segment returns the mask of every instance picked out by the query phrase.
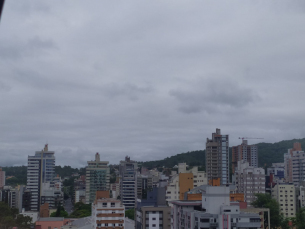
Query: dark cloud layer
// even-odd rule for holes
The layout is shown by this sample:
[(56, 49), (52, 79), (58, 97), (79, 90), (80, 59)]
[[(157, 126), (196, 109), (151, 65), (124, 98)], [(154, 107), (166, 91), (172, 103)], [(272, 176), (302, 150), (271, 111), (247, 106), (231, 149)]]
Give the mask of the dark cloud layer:
[(237, 145), (241, 136), (262, 137), (266, 143), (304, 137), (304, 95), (305, 52), (304, 1), (225, 1), (211, 2), (195, 0), (191, 3), (180, 1), (121, 2), (109, 1), (45, 1), (31, 0), (23, 3), (11, 1), (6, 2), (0, 26), (0, 121), (1, 125), (0, 166), (27, 164), (27, 156), (43, 148), (44, 143), (49, 143), (50, 149), (56, 151), (56, 163), (61, 165), (84, 166), (88, 160), (93, 160), (95, 152), (100, 152), (103, 159), (116, 164), (127, 155), (139, 161), (159, 159), (186, 151), (204, 149), (206, 140), (216, 128), (221, 128), (223, 133), (230, 135), (230, 145)]

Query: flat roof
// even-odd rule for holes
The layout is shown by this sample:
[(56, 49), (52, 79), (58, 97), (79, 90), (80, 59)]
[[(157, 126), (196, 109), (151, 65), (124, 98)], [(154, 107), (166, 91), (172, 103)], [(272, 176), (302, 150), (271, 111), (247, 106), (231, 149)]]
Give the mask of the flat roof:
[(186, 206), (184, 205), (198, 206), (202, 204), (202, 201), (200, 200), (196, 200), (192, 201), (188, 200), (173, 200), (175, 201), (170, 201), (170, 203), (178, 205), (182, 205)]

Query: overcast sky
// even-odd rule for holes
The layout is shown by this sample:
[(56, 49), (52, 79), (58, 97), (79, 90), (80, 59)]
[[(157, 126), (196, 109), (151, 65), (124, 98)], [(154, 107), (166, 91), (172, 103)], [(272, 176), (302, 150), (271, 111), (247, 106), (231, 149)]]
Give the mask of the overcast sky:
[(43, 149), (45, 143), (49, 143), (49, 150), (55, 151), (57, 165), (85, 166), (87, 160), (93, 160), (95, 152), (99, 152), (102, 159), (115, 165), (127, 155), (138, 161), (156, 160), (187, 151), (205, 149), (205, 142), (218, 127), (223, 134), (229, 134), (230, 147), (242, 141), (237, 137), (256, 137), (264, 140), (249, 140), (250, 144), (264, 141), (271, 143), (289, 139), (305, 137), (305, 1), (249, 1), (207, 1), (203, 0), (183, 1), (173, 0), (133, 1), (91, 0), (54, 0), (50, 1), (28, 0), (24, 1), (6, 1), (0, 24), (0, 166), (27, 165), (27, 156)]

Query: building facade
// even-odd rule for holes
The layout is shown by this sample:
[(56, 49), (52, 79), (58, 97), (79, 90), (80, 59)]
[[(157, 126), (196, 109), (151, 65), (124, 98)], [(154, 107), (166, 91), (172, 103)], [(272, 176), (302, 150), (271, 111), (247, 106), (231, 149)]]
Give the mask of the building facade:
[(137, 177), (137, 198), (142, 199), (147, 197), (147, 192), (153, 188), (153, 177), (150, 175), (142, 175), (138, 174)]
[(198, 171), (198, 167), (196, 166), (189, 170), (186, 169), (187, 167), (186, 163), (179, 163), (178, 166), (178, 174), (173, 175), (171, 179), (169, 181), (167, 186), (166, 195), (166, 199), (169, 203), (171, 206), (170, 202), (174, 200), (183, 200), (184, 198), (184, 193), (202, 185), (206, 185), (207, 183), (207, 177), (205, 172), (203, 171)]
[(245, 203), (246, 201), (249, 206), (255, 199), (255, 194), (258, 193), (265, 193), (265, 172), (263, 168), (255, 168), (248, 165), (250, 164), (246, 161), (243, 160), (238, 162), (238, 165), (233, 176), (233, 182), (236, 186), (236, 192), (239, 193), (243, 193), (244, 195)]
[(292, 184), (278, 184), (274, 186), (272, 190), (272, 197), (276, 199), (280, 206), (280, 210), (286, 218), (287, 217), (295, 217), (296, 211), (296, 207), (295, 190), (295, 186)]
[(120, 182), (120, 195), (122, 202), (122, 203), (125, 207), (127, 209), (135, 208), (135, 205), (137, 197), (137, 162), (135, 161), (130, 160), (130, 157), (126, 156), (125, 161), (121, 161), (119, 166)]
[(35, 152), (35, 156), (28, 156), (27, 179), (27, 189), (31, 192), (31, 196), (30, 211), (38, 211), (41, 204), (42, 188), (42, 183), (48, 183), (52, 182), (55, 175), (55, 160), (54, 151), (48, 151), (48, 144), (46, 144), (43, 150)]
[(207, 138), (206, 145), (206, 170), (208, 182), (209, 180), (220, 178), (220, 182), (222, 185), (230, 183), (229, 182), (229, 135), (222, 135), (220, 129), (216, 129), (216, 133), (212, 133), (212, 139)]
[(116, 229), (124, 229), (125, 227), (125, 208), (122, 204), (120, 200), (118, 200), (110, 198), (102, 198), (100, 199), (96, 199), (92, 204), (92, 228), (95, 229), (107, 229), (111, 228)]
[(4, 187), (5, 185), (5, 178), (6, 180), (5, 174), (5, 170), (4, 172), (0, 166), (0, 189)]
[(170, 225), (171, 219), (170, 221), (171, 208), (166, 205), (165, 194), (165, 187), (154, 187), (152, 190), (148, 191), (146, 199), (137, 199), (136, 210), (135, 229), (170, 229)]
[(108, 165), (110, 163), (107, 161), (100, 161), (100, 157), (99, 153), (95, 153), (95, 160), (93, 161), (89, 161), (87, 162), (88, 164), (86, 168), (86, 204), (90, 204), (91, 203), (95, 200), (96, 196), (96, 191), (105, 191), (110, 189), (110, 169)]
[(231, 205), (230, 200), (230, 187), (224, 186), (207, 186), (205, 190), (202, 194), (202, 200), (200, 201), (196, 200), (192, 201), (173, 201), (172, 216), (172, 229), (194, 229), (205, 228), (228, 229), (260, 228), (261, 226), (261, 220), (259, 214), (248, 214), (240, 212), (240, 208), (239, 205)]
[(248, 141), (243, 139), (241, 145), (235, 146), (232, 147), (232, 173), (234, 173), (237, 166), (237, 162), (241, 160), (244, 160), (248, 162), (251, 167), (257, 168), (258, 166), (258, 149), (257, 145), (248, 145)]
[(305, 154), (303, 150), (302, 152), (301, 144), (297, 142), (293, 144), (293, 148), (288, 150), (288, 153), (284, 154), (284, 158), (285, 176), (285, 181), (288, 183), (292, 183), (296, 186), (298, 186), (301, 181), (305, 180)]

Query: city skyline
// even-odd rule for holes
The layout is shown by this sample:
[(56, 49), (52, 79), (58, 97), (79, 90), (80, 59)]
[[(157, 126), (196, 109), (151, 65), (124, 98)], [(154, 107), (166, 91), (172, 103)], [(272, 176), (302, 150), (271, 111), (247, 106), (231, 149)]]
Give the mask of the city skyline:
[(206, 2), (196, 1), (192, 4), (180, 1), (170, 2), (125, 2), (93, 1), (86, 3), (82, 1), (60, 1), (44, 2), (34, 0), (20, 3), (6, 0), (0, 23), (0, 90), (1, 122), (0, 145), (1, 166), (26, 165), (28, 156), (48, 143), (51, 150), (56, 152), (56, 164), (61, 166), (84, 167), (96, 152), (100, 153), (101, 159), (115, 165), (127, 155), (136, 161), (158, 160), (188, 151), (205, 149), (205, 140), (217, 127), (230, 136), (230, 146), (240, 145), (240, 137), (265, 138), (261, 140), (249, 140), (249, 145), (264, 142), (272, 143), (290, 139), (305, 138), (303, 97), (305, 96), (304, 87), (305, 30), (302, 23), (305, 19), (303, 1), (284, 2), (274, 1), (266, 2), (230, 1)]

